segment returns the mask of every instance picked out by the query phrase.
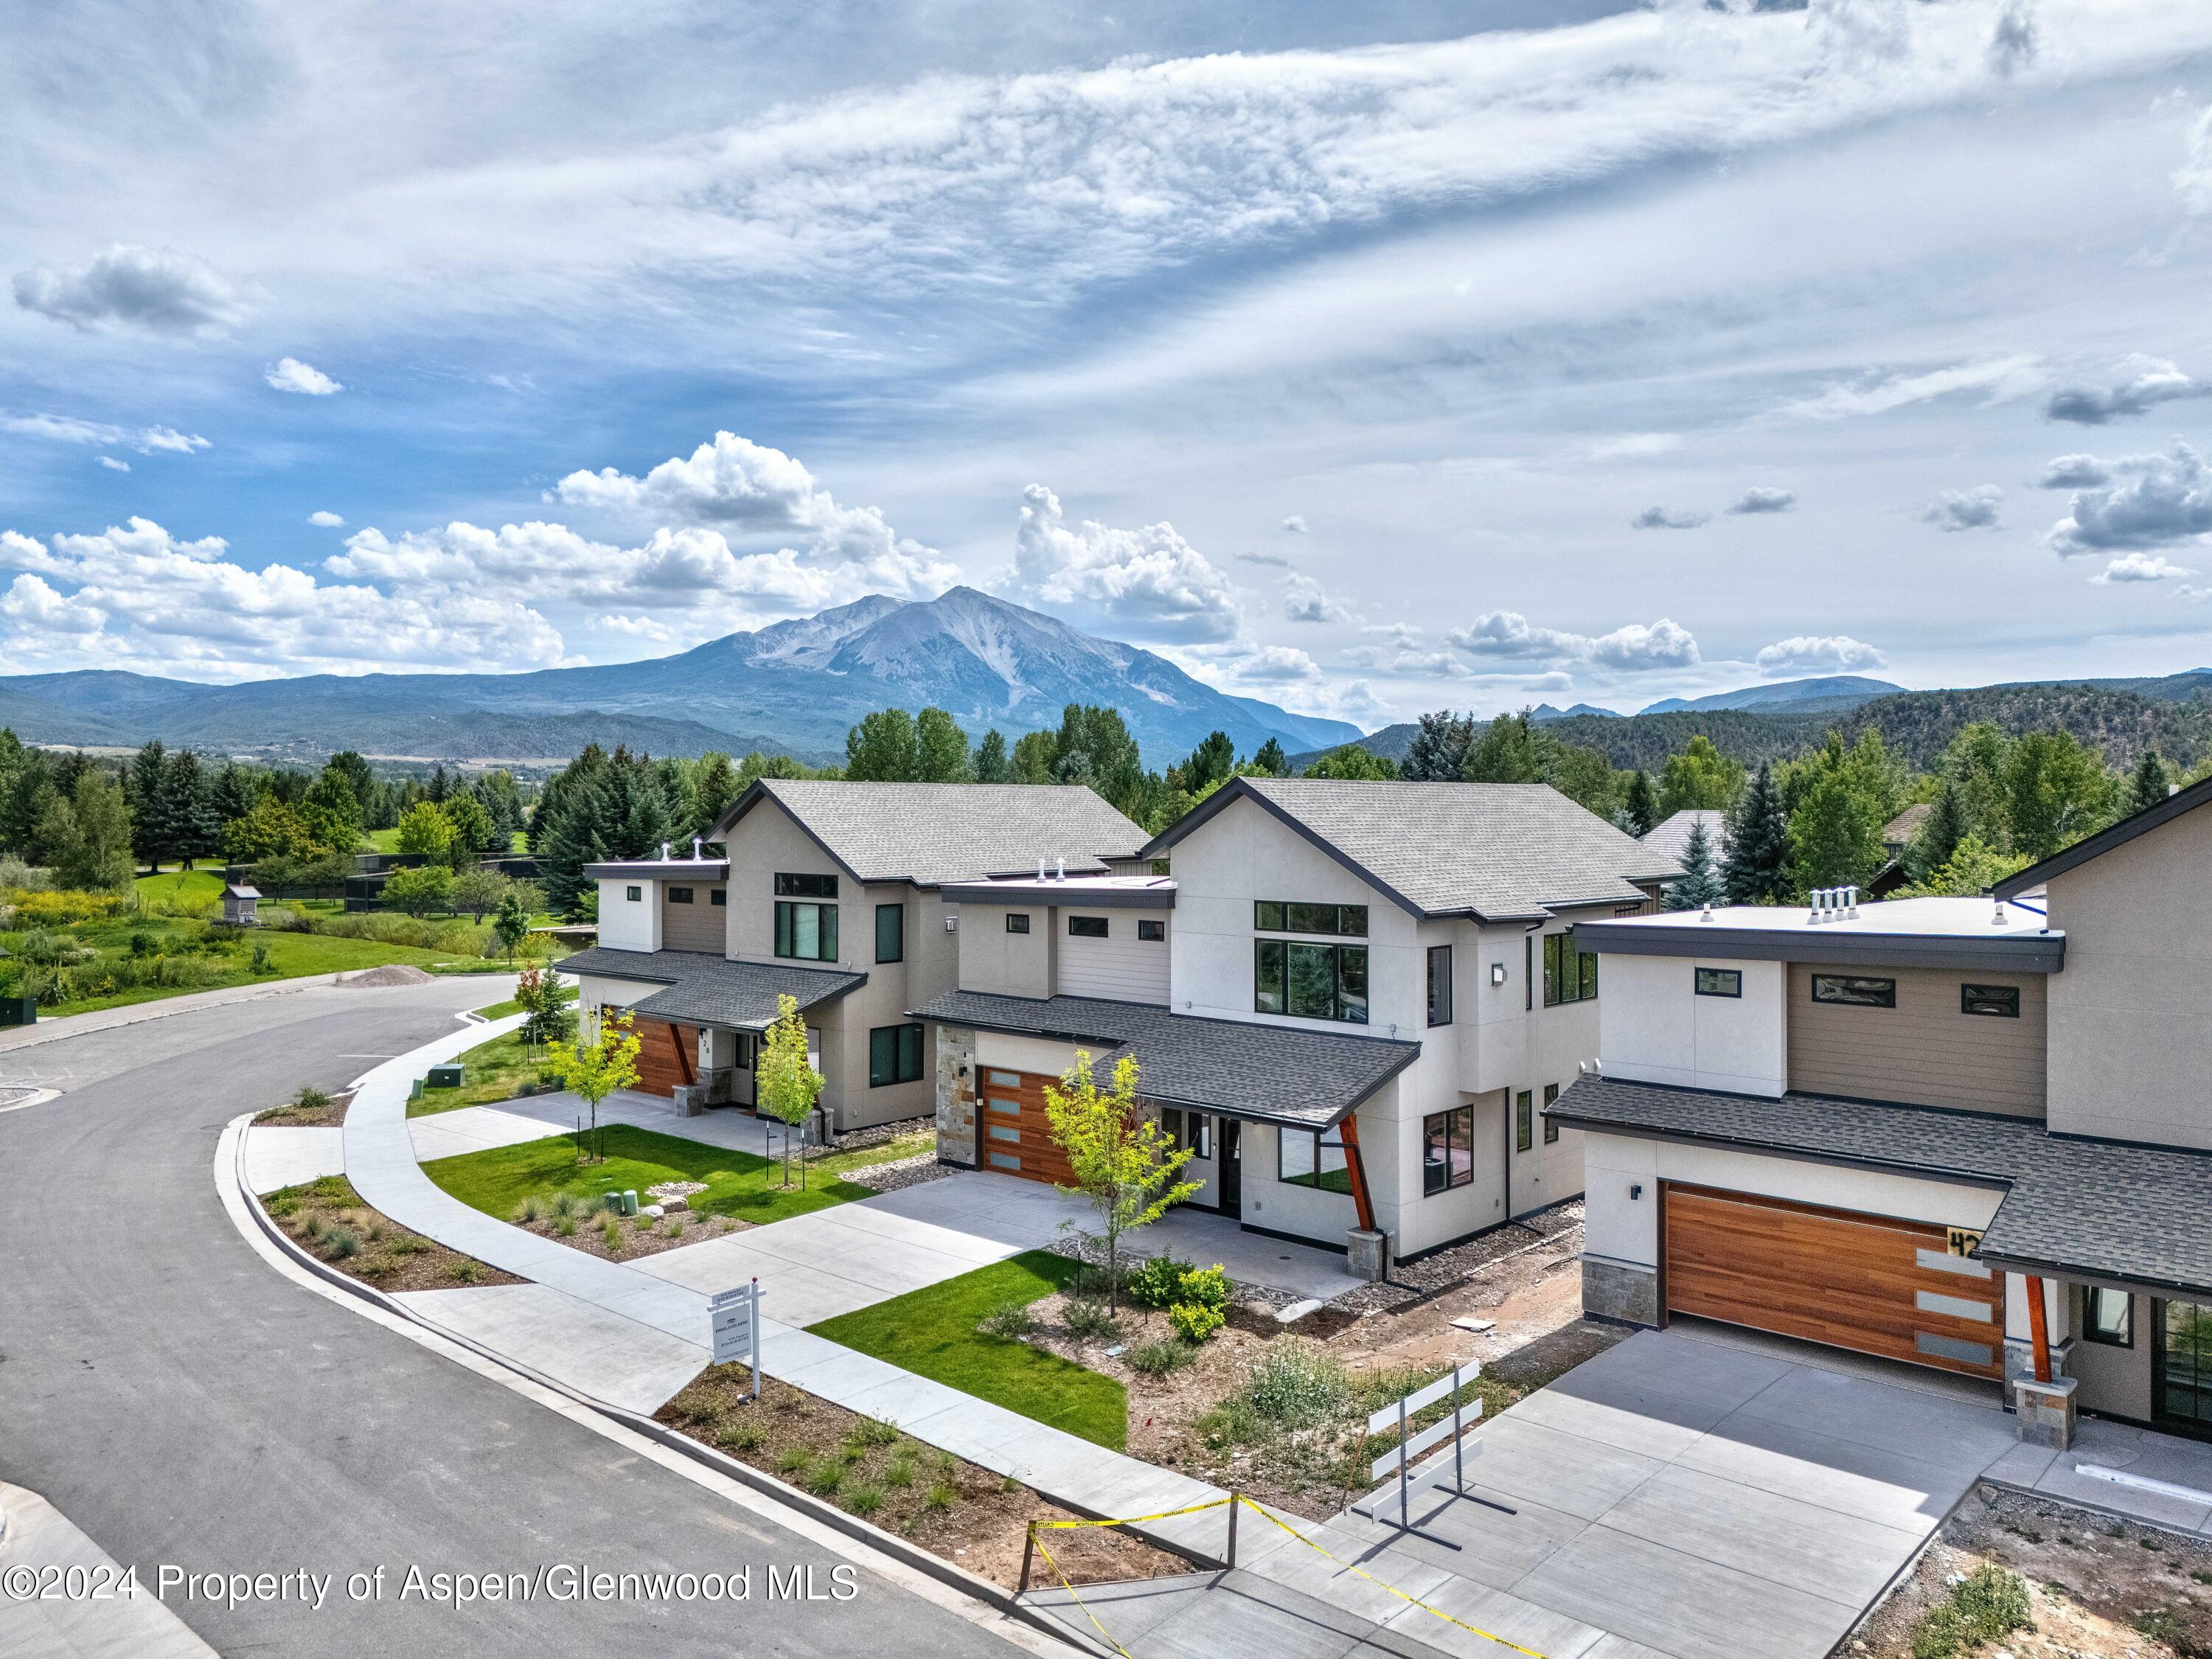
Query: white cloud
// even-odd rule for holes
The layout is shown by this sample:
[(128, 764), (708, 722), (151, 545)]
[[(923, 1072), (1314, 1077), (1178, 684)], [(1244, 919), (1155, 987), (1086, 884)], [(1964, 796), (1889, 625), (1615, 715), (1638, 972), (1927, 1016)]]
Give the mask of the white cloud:
[(168, 428), (157, 426), (144, 429), (134, 441), (137, 447), (148, 453), (157, 451), (187, 454), (210, 447), (210, 441), (198, 434), (186, 434)]
[(1963, 392), (1982, 392), (1984, 407), (2027, 394), (2043, 380), (2039, 360), (2030, 356), (2014, 356), (1917, 372), (1900, 372), (1832, 384), (1817, 395), (1784, 404), (1781, 413), (1806, 419), (1829, 420), (1877, 415)]
[(1689, 632), (1667, 618), (1652, 624), (1628, 624), (1591, 641), (1590, 659), (1601, 666), (1631, 672), (1693, 665), (1700, 660), (1698, 645)]
[(2208, 106), (2191, 125), (2184, 163), (2172, 173), (2172, 183), (2186, 210), (2194, 215), (2212, 215), (2212, 106)]
[(308, 523), (318, 527), (334, 528), (342, 526), (344, 523), (343, 518), (336, 513), (326, 510), (319, 510), (310, 514), (307, 520)]
[(1238, 633), (1240, 611), (1228, 576), (1164, 521), (1129, 531), (1088, 520), (1073, 527), (1066, 522), (1059, 500), (1048, 488), (1033, 484), (1025, 489), (1017, 531), (1014, 564), (1002, 580), (1019, 595), (1044, 605), (1066, 606), (1085, 614), (1097, 624), (1125, 630), (1138, 637), (1182, 641), (1228, 641)]
[(1922, 520), (1947, 532), (1999, 528), (2003, 491), (1996, 484), (1986, 484), (1963, 490), (1946, 490), (1919, 514)]
[(317, 397), (329, 396), (343, 390), (343, 385), (326, 374), (298, 359), (286, 356), (265, 372), (264, 379), (270, 387), (280, 392)]
[(1237, 561), (1259, 565), (1280, 568), (1287, 570), (1292, 568), (1291, 562), (1287, 556), (1273, 553), (1256, 551), (1238, 552), (1235, 556)]
[(2078, 489), (2070, 500), (2069, 515), (2051, 526), (2047, 539), (2055, 550), (2066, 556), (2108, 551), (2147, 550), (2174, 544), (2212, 532), (2212, 472), (2192, 447), (2177, 440), (2166, 453), (2124, 457), (2100, 464), (2110, 482)]
[(2124, 416), (2141, 415), (2164, 403), (2212, 396), (2212, 383), (2194, 379), (2165, 359), (2138, 359), (2130, 362), (2128, 379), (2106, 386), (2070, 386), (2056, 390), (2045, 402), (2045, 417), (2084, 425), (2104, 425)]
[(1793, 491), (1769, 486), (1754, 486), (1747, 490), (1724, 511), (1730, 515), (1752, 515), (1781, 514), (1794, 510), (1797, 497)]
[(1238, 678), (1249, 684), (1273, 685), (1316, 681), (1321, 678), (1321, 672), (1310, 655), (1300, 648), (1281, 646), (1261, 646), (1236, 661), (1233, 668)]
[(100, 465), (109, 470), (128, 473), (131, 469), (130, 464), (115, 457), (103, 454), (97, 458)]
[(1796, 636), (1768, 645), (1756, 653), (1755, 663), (1761, 673), (1845, 673), (1885, 666), (1885, 657), (1876, 647), (1846, 635)]
[(2090, 454), (2077, 453), (2056, 458), (2049, 463), (2039, 482), (2039, 487), (2045, 489), (2077, 488), (2100, 485), (2110, 482), (2111, 473), (2104, 463)]
[(1340, 601), (1327, 592), (1319, 581), (1301, 574), (1292, 573), (1288, 578), (1282, 611), (1286, 620), (1306, 623), (1344, 622), (1350, 620), (1350, 613)]
[(2102, 585), (2148, 583), (2197, 574), (2196, 569), (2174, 564), (2161, 556), (2132, 552), (2110, 560), (2102, 572), (2088, 579), (2091, 582)]
[(1534, 626), (1520, 613), (1497, 611), (1478, 617), (1473, 624), (1450, 631), (1449, 641), (1459, 649), (1475, 658), (1527, 660), (1551, 665), (1579, 661), (1626, 672), (1692, 665), (1701, 660), (1697, 643), (1689, 632), (1665, 617), (1652, 624), (1627, 624), (1602, 635), (1594, 636)]
[(1279, 528), (1284, 532), (1298, 534), (1308, 534), (1309, 527), (1307, 521), (1302, 515), (1291, 514), (1282, 520)]
[(211, 447), (210, 441), (196, 434), (185, 434), (162, 425), (131, 430), (109, 424), (46, 413), (33, 413), (26, 415), (0, 415), (0, 432), (54, 441), (95, 446), (125, 445), (144, 453), (164, 452), (186, 454)]
[(1697, 527), (1707, 522), (1708, 514), (1689, 510), (1674, 510), (1655, 504), (1637, 514), (1631, 521), (1632, 528), (1684, 530)]
[(82, 266), (62, 267), (42, 264), (15, 274), (13, 289), (17, 306), (83, 331), (118, 325), (164, 333), (186, 334), (217, 331), (240, 319), (246, 309), (237, 289), (201, 260), (172, 252), (118, 243)]

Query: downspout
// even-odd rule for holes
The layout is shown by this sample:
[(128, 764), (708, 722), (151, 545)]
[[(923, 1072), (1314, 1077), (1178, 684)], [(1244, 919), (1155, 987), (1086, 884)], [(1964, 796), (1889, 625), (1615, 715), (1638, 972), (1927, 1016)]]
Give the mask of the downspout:
[(1355, 1111), (1346, 1115), (1339, 1126), (1340, 1139), (1346, 1153), (1358, 1225), (1362, 1231), (1375, 1231), (1375, 1216), (1364, 1170)]

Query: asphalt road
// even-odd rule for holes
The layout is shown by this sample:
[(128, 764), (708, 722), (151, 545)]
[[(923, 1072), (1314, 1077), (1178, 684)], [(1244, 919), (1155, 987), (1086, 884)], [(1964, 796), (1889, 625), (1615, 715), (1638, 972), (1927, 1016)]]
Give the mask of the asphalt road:
[[(256, 1256), (223, 1212), (210, 1170), (224, 1123), (308, 1083), (331, 1087), (447, 1030), (454, 1012), (484, 1000), (483, 985), (448, 981), (395, 990), (313, 989), (0, 1053), (0, 1082), (33, 1081), (67, 1091), (57, 1100), (0, 1115), (0, 1478), (39, 1491), (145, 1583), (165, 1562), (197, 1572), (316, 1572), (337, 1581), (319, 1612), (296, 1601), (238, 1607), (168, 1600), (195, 1631), (224, 1654), (548, 1656), (551, 1654), (1006, 1656), (1015, 1649), (947, 1610), (862, 1572), (857, 1598), (843, 1602), (762, 1600), (764, 1568), (811, 1564), (825, 1592), (840, 1559), (509, 1390), (291, 1282)], [(560, 1562), (611, 1571), (754, 1571), (750, 1603), (442, 1604), (400, 1596), (407, 1569), (525, 1572)], [(345, 1577), (384, 1568), (382, 1599), (347, 1600)]]

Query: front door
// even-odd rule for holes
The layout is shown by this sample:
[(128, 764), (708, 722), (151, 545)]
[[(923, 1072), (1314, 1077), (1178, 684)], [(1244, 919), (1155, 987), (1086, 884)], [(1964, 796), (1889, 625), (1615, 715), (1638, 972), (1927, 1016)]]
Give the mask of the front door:
[(1234, 1119), (1219, 1119), (1217, 1170), (1218, 1208), (1223, 1214), (1241, 1217), (1241, 1124)]
[(2212, 1436), (2212, 1306), (2179, 1300), (2154, 1302), (2155, 1413), (2162, 1425), (2201, 1436)]

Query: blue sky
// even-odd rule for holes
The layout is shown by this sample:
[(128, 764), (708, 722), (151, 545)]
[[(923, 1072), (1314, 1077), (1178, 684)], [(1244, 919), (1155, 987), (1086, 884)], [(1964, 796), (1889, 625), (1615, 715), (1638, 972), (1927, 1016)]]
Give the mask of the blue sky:
[(2212, 659), (2212, 9), (2181, 0), (1822, 0), (1802, 9), (1541, 3), (1074, 7), (969, 1), (793, 8), (664, 0), (318, 7), (108, 1), (53, 13), (14, 3), (0, 100), (0, 670), (122, 667), (211, 680), (369, 669), (520, 669), (656, 654), (876, 591), (921, 598), (962, 580), (1164, 652), (1224, 688), (1373, 725), (1425, 708), (1587, 701), (1623, 708), (1759, 679), (1850, 671), (1920, 685), (2181, 670)]

